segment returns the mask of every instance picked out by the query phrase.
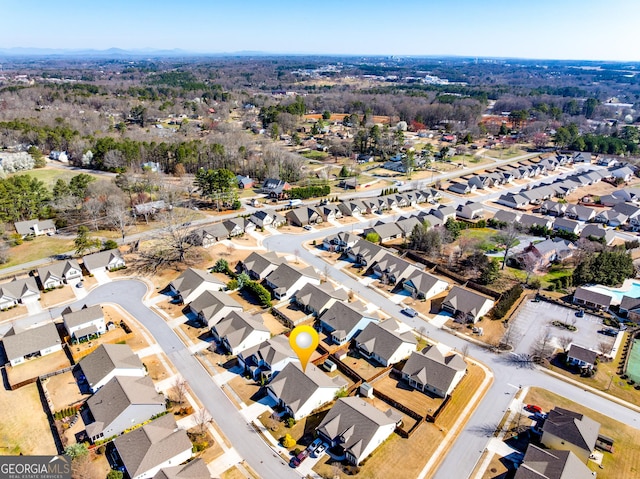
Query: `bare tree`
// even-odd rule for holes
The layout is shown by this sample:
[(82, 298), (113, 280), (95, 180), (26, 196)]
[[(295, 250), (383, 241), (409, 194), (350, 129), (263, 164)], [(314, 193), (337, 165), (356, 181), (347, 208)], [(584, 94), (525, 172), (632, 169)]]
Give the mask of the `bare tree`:
[(183, 404), (187, 391), (187, 383), (180, 375), (174, 380), (173, 387), (174, 401), (179, 404)]
[(614, 343), (610, 341), (605, 340), (601, 340), (598, 344), (598, 348), (601, 353), (605, 356), (609, 356), (611, 353), (613, 349)]
[(158, 214), (158, 220), (162, 226), (153, 240), (147, 243), (144, 250), (140, 251), (139, 257), (141, 269), (148, 271), (156, 271), (161, 268), (185, 263), (190, 264), (198, 260), (199, 256), (197, 248), (198, 239), (190, 227), (190, 222), (194, 217), (192, 213), (173, 210)]
[(532, 346), (532, 355), (537, 357), (543, 359), (547, 358), (551, 352), (549, 349), (552, 338), (551, 328), (547, 325), (543, 333), (541, 333)]
[(104, 203), (97, 198), (90, 198), (86, 201), (85, 201), (82, 207), (83, 210), (89, 218), (93, 226), (94, 230), (98, 231), (100, 219), (104, 216), (105, 208)]
[(502, 265), (502, 269), (504, 269), (506, 265), (509, 255), (510, 250), (517, 244), (520, 233), (519, 227), (514, 223), (509, 223), (506, 228), (499, 233), (495, 235), (495, 239), (497, 243), (504, 246), (504, 257)]
[(559, 344), (562, 348), (564, 352), (565, 350), (565, 353), (573, 340), (570, 336), (563, 336), (559, 338), (558, 339)]
[(109, 224), (117, 230), (121, 235), (123, 242), (127, 232), (134, 223), (134, 220), (129, 209), (124, 202), (118, 199), (114, 201), (110, 200), (106, 209), (106, 218)]
[(295, 263), (298, 264), (299, 262), (300, 251), (297, 247), (294, 251), (295, 259)]
[(464, 360), (465, 359), (466, 359), (468, 355), (469, 350), (469, 346), (470, 347), (468, 343), (465, 343), (460, 350), (460, 354)]
[(196, 424), (200, 435), (204, 434), (207, 427), (212, 421), (212, 418), (208, 412), (205, 408), (200, 408), (195, 412), (194, 419)]

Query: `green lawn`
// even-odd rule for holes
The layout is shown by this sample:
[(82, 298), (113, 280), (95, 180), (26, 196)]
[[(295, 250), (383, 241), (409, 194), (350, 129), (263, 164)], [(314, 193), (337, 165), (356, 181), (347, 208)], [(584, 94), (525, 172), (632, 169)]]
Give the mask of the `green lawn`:
[(330, 155), (326, 152), (318, 151), (308, 151), (301, 154), (301, 155), (308, 159), (315, 160), (323, 160)]
[[(58, 179), (63, 179), (68, 182), (73, 177), (83, 172), (71, 170), (54, 168), (40, 168), (42, 169), (37, 169), (15, 173), (14, 175), (27, 174), (45, 183), (46, 187), (52, 187)], [(101, 178), (106, 179), (110, 179), (107, 177), (102, 177), (98, 175), (87, 173), (97, 179)]]
[(74, 241), (71, 240), (45, 236), (41, 236), (31, 241), (25, 241), (20, 245), (9, 248), (9, 262), (0, 265), (0, 269), (10, 267), (48, 257), (58, 254), (65, 253), (74, 249)]

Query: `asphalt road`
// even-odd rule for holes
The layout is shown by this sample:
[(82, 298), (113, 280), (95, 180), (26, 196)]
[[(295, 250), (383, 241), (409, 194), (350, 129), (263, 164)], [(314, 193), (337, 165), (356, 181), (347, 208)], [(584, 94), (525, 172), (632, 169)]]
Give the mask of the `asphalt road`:
[(259, 472), (261, 479), (300, 479), (299, 475), (278, 456), (272, 450), (246, 421), (237, 409), (180, 339), (162, 318), (143, 304), (142, 299), (148, 289), (145, 283), (135, 280), (123, 280), (104, 284), (93, 290), (81, 303), (90, 305), (110, 302), (118, 304), (137, 319), (152, 335), (210, 414), (214, 421), (238, 452), (253, 469)]

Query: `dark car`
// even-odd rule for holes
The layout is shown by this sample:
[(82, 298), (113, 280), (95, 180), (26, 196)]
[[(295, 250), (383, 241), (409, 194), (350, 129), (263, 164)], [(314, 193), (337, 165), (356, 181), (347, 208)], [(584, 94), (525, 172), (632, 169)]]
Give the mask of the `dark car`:
[(584, 317), (585, 313), (586, 312), (582, 309), (580, 309), (577, 313), (576, 311), (576, 316), (579, 317)]
[(617, 336), (618, 332), (617, 330), (611, 328), (608, 328), (598, 331), (602, 334), (613, 337)]
[(310, 452), (308, 449), (305, 449), (301, 452), (291, 460), (290, 464), (295, 468), (297, 467), (309, 456)]

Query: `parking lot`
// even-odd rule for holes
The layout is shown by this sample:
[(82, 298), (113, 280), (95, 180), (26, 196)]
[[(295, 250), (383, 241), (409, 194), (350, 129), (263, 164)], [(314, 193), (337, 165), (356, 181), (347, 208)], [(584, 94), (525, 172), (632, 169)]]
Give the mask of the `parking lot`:
[[(606, 341), (613, 344), (615, 338), (597, 332), (606, 328), (601, 319), (586, 312), (583, 317), (576, 316), (576, 310), (544, 301), (536, 302), (528, 301), (523, 306), (518, 314), (511, 322), (510, 338), (516, 353), (530, 353), (532, 348), (543, 334), (548, 326), (553, 338), (551, 342), (557, 348), (561, 348), (558, 338), (567, 336), (572, 338), (574, 343), (587, 348), (598, 350), (601, 342)], [(576, 327), (577, 331), (573, 332), (566, 329), (551, 326), (552, 321), (559, 321)]]

